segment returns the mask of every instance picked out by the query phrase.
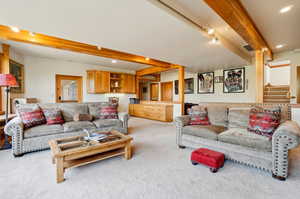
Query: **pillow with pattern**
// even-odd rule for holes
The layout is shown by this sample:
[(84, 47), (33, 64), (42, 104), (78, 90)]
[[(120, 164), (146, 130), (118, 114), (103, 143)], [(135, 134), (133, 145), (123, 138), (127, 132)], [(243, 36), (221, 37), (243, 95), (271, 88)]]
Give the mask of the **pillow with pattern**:
[(280, 107), (271, 109), (265, 109), (261, 107), (252, 107), (250, 111), (249, 120), (248, 131), (271, 138), (273, 134), (276, 129), (280, 124), (281, 116), (281, 111)]
[(211, 125), (211, 124), (209, 120), (207, 109), (207, 107), (196, 105), (198, 106), (193, 106), (192, 108), (188, 110), (190, 117), (189, 125)]
[(46, 123), (46, 119), (41, 109), (37, 109), (37, 110), (25, 112), (20, 112), (20, 116), (25, 128), (30, 128), (36, 126), (41, 125)]
[(116, 106), (112, 105), (107, 105), (109, 106), (102, 106), (100, 113), (99, 119), (118, 119), (118, 111)]
[(43, 112), (46, 118), (47, 124), (47, 125), (58, 124), (63, 124), (65, 122), (60, 109), (53, 108), (51, 109), (43, 109)]

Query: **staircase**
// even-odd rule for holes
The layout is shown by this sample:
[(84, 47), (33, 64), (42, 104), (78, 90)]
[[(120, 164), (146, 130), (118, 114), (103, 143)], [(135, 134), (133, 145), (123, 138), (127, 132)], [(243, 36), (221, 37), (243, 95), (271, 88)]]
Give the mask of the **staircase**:
[(290, 87), (287, 85), (277, 86), (273, 86), (269, 84), (264, 87), (264, 103), (290, 103)]

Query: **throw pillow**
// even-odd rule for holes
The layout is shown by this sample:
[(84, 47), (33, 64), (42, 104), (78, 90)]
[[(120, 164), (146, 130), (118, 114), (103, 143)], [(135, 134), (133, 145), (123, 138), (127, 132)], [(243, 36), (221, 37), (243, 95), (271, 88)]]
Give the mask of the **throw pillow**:
[(73, 120), (76, 121), (92, 121), (93, 120), (93, 116), (89, 114), (83, 114), (77, 113), (76, 115), (75, 113)]
[(257, 134), (265, 136), (271, 138), (274, 132), (279, 125), (280, 123), (281, 115), (281, 111), (280, 107), (272, 109), (265, 109), (261, 107), (253, 107), (250, 111), (249, 121), (248, 130)]
[(43, 124), (47, 123), (44, 115), (40, 108), (39, 110), (36, 110), (28, 112), (20, 112), (20, 116), (24, 125), (25, 128), (29, 128)]
[(47, 124), (47, 125), (58, 124), (63, 124), (65, 122), (60, 109), (43, 109), (43, 112), (46, 118)]
[(209, 125), (211, 124), (208, 117), (207, 107), (201, 106), (193, 106), (189, 111), (190, 118), (189, 125)]
[(117, 107), (112, 105), (107, 105), (109, 106), (103, 106), (101, 109), (99, 119), (118, 119), (118, 114)]

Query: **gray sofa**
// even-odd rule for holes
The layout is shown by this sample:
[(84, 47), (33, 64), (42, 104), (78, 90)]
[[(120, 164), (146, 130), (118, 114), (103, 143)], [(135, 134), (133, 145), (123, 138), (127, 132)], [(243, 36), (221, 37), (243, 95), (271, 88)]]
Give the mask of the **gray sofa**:
[[(208, 114), (211, 124), (210, 126), (188, 125), (190, 115), (182, 116), (175, 119), (177, 135), (177, 143), (180, 148), (190, 147), (191, 148), (197, 148), (204, 147), (224, 153), (226, 158), (231, 160), (271, 172), (275, 178), (282, 180), (286, 179), (288, 175), (288, 155), (289, 150), (298, 146), (300, 141), (300, 128), (297, 123), (291, 120), (290, 104), (240, 104), (210, 103), (202, 103), (208, 108)], [(274, 133), (271, 141), (266, 137), (255, 134), (247, 131), (250, 107), (254, 105), (262, 106), (269, 108), (281, 106), (281, 123)]]
[(12, 136), (12, 151), (14, 156), (20, 156), (25, 153), (47, 149), (49, 148), (48, 142), (52, 139), (64, 137), (80, 135), (84, 135), (83, 129), (98, 130), (108, 131), (114, 129), (119, 131), (127, 135), (128, 121), (129, 117), (127, 113), (119, 113), (118, 119), (99, 119), (91, 121), (74, 121), (73, 118), (76, 113), (89, 114), (95, 116), (101, 107), (108, 104), (108, 102), (96, 102), (94, 103), (63, 103), (41, 104), (26, 104), (17, 106), (17, 110), (26, 110), (30, 111), (35, 110), (40, 107), (41, 108), (59, 108), (62, 112), (63, 118), (64, 116), (65, 123), (61, 125), (60, 124), (50, 125), (45, 124), (26, 129), (25, 130), (21, 120), (18, 116), (13, 119), (5, 126), (4, 130), (7, 135)]

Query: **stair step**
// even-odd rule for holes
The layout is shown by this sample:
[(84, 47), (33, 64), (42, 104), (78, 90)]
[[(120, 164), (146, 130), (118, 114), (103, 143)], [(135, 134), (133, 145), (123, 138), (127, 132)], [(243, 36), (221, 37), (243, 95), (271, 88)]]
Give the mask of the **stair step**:
[(290, 100), (288, 99), (264, 99), (264, 102), (271, 103), (290, 103)]
[(264, 99), (285, 99), (289, 100), (290, 99), (285, 96), (287, 95), (264, 95)]
[(288, 92), (289, 91), (264, 91), (264, 95), (282, 95), (286, 96)]
[(265, 86), (264, 91), (289, 91), (290, 90), (289, 86), (288, 88), (278, 87), (266, 87)]

